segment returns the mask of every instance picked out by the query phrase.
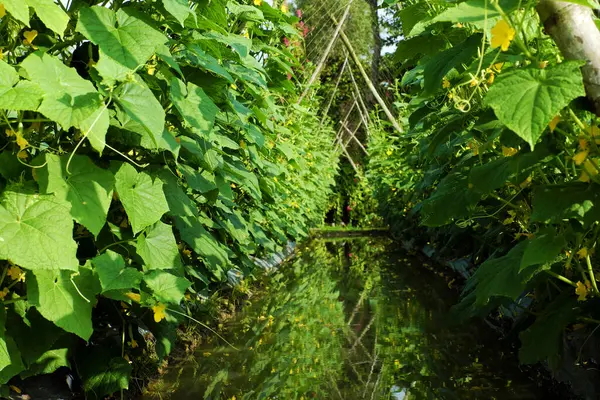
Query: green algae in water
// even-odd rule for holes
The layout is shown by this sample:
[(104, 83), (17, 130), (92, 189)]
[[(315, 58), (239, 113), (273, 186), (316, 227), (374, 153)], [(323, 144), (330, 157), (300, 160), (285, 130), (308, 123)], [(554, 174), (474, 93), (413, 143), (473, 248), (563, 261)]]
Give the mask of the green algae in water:
[(250, 299), (251, 303), (226, 328), (228, 340), (234, 344), (236, 350), (215, 338), (201, 347), (192, 361), (171, 368), (156, 386), (162, 389), (145, 398), (202, 399), (404, 399), (527, 399), (550, 398), (525, 374), (520, 372), (516, 359), (511, 352), (501, 348), (490, 331), (470, 324), (456, 326), (449, 318), (449, 307), (456, 301), (456, 294), (448, 288), (445, 281), (418, 265), (418, 261), (389, 250), (394, 245), (385, 238), (318, 239), (301, 249), (296, 259), (264, 279), (261, 291)]

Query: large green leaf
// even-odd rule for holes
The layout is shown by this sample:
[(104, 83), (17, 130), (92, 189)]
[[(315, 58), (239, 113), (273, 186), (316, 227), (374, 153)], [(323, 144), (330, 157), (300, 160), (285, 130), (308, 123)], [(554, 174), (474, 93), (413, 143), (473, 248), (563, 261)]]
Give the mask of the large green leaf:
[(424, 75), (424, 91), (429, 94), (433, 93), (437, 90), (441, 88), (443, 78), (448, 72), (454, 68), (458, 68), (463, 64), (469, 64), (477, 56), (477, 52), (482, 40), (482, 35), (478, 33), (471, 36), (464, 41), (449, 49), (439, 53), (430, 58), (424, 66), (423, 77)]
[[(471, 23), (483, 30), (486, 18), (488, 30), (493, 26), (501, 15), (489, 0), (468, 0), (457, 5), (445, 10), (431, 21), (433, 22), (444, 21), (466, 23)], [(503, 12), (508, 14), (518, 7), (521, 2), (514, 0), (500, 0), (499, 4)]]
[(139, 75), (135, 75), (135, 81), (129, 82), (125, 84), (116, 99), (118, 103), (129, 117), (143, 126), (153, 139), (155, 146), (157, 146), (164, 132), (165, 124), (165, 113), (161, 105)]
[(159, 178), (154, 179), (145, 172), (137, 172), (134, 167), (129, 164), (123, 163), (115, 175), (116, 182), (115, 185), (117, 192), (131, 223), (134, 234), (138, 233), (143, 229), (157, 222), (169, 209), (163, 190), (163, 183)]
[(165, 271), (154, 270), (147, 273), (144, 277), (144, 281), (149, 288), (151, 289), (154, 296), (158, 301), (165, 303), (171, 303), (176, 304), (180, 303), (184, 296), (186, 291), (191, 284), (191, 282), (184, 278), (177, 276)]
[(128, 388), (133, 367), (129, 362), (121, 357), (113, 357), (109, 349), (97, 348), (85, 359), (83, 365), (79, 365), (83, 383), (83, 387), (86, 393), (86, 399), (101, 400), (114, 393)]
[(203, 90), (203, 89), (189, 82), (186, 87), (182, 81), (174, 77), (171, 79), (171, 88), (170, 97), (176, 107), (188, 125), (200, 131), (201, 134), (208, 134), (212, 129), (215, 118), (219, 109)]
[(29, 27), (29, 7), (26, 1), (20, 0), (3, 0), (3, 4), (6, 10), (16, 19), (22, 22)]
[(29, 302), (38, 310), (43, 317), (51, 321), (64, 330), (75, 334), (85, 340), (89, 339), (93, 331), (92, 322), (92, 310), (96, 300), (96, 295), (100, 293), (101, 288), (97, 278), (89, 268), (80, 267), (78, 272), (66, 271), (60, 271), (38, 270), (28, 276), (27, 294)]
[(531, 222), (559, 223), (566, 219), (574, 219), (580, 221), (586, 225), (590, 225), (597, 221), (600, 221), (600, 190), (597, 184), (588, 184), (580, 182), (572, 182), (561, 184), (537, 186), (533, 192), (533, 196)]
[(121, 255), (112, 251), (108, 250), (106, 252), (96, 257), (91, 261), (99, 278), (103, 293), (111, 290), (130, 289), (138, 289), (142, 278), (142, 273), (134, 268), (126, 266), (125, 261)]
[(210, 269), (225, 269), (229, 262), (228, 256), (225, 250), (221, 248), (219, 242), (208, 232), (205, 229), (198, 219), (193, 217), (176, 217), (175, 221), (181, 237), (190, 247), (206, 261)]
[(70, 18), (54, 0), (25, 0), (25, 3), (28, 3), (30, 7), (33, 7), (37, 15), (44, 24), (47, 27), (56, 33), (62, 36), (67, 27)]
[(528, 241), (523, 241), (518, 244), (509, 251), (505, 256), (489, 259), (479, 266), (475, 273), (470, 279), (468, 286), (475, 283), (476, 303), (479, 307), (488, 303), (491, 298), (496, 297), (506, 297), (513, 300), (523, 293), (529, 280), (539, 272), (543, 270), (549, 269), (549, 265), (545, 264), (536, 265), (521, 269), (521, 261), (528, 245)]
[[(567, 325), (576, 319), (578, 312), (577, 303), (576, 299), (564, 296), (560, 296), (547, 307), (542, 315), (537, 317), (534, 323), (527, 329), (519, 334), (522, 345), (519, 351), (519, 358), (522, 363), (527, 364), (533, 364), (541, 361), (545, 361), (549, 358), (556, 360), (563, 345), (561, 338)], [(552, 361), (550, 365), (556, 365)]]
[(520, 271), (530, 266), (537, 265), (542, 265), (552, 263), (560, 253), (566, 243), (564, 236), (559, 234), (553, 230), (548, 230), (537, 234), (533, 239), (529, 240), (520, 265)]
[(37, 83), (28, 81), (20, 80), (18, 74), (13, 67), (5, 62), (0, 60), (0, 108), (11, 110), (30, 110), (34, 111), (38, 109), (44, 93)]
[(14, 341), (11, 337), (7, 335), (6, 328), (7, 317), (5, 308), (3, 306), (0, 312), (0, 383), (4, 384), (13, 376), (25, 369), (22, 361), (21, 354)]
[(138, 238), (136, 247), (137, 252), (144, 261), (146, 269), (150, 270), (157, 269), (177, 269), (182, 266), (178, 248), (173, 232), (172, 227), (159, 221), (159, 222), (143, 231)]
[(52, 196), (10, 191), (5, 191), (0, 198), (0, 259), (6, 259), (26, 269), (62, 269), (77, 270), (79, 263), (76, 256), (77, 246), (72, 237), (73, 225), (69, 204)]
[(79, 124), (80, 131), (86, 136), (92, 147), (101, 155), (104, 150), (106, 143), (106, 135), (110, 122), (109, 111), (105, 106), (96, 111), (86, 119)]
[(70, 174), (66, 170), (69, 159), (68, 155), (60, 157), (55, 155), (47, 154), (45, 167), (38, 171), (38, 181), (42, 192), (47, 194), (54, 193), (58, 199), (68, 201), (71, 205), (71, 215), (78, 222), (83, 225), (96, 237), (105, 223), (109, 207), (111, 203), (114, 183), (114, 177), (112, 173), (95, 165), (88, 156), (75, 156), (71, 159)]
[(451, 173), (442, 180), (436, 189), (422, 204), (422, 208), (421, 213), (423, 217), (422, 225), (431, 226), (441, 226), (447, 224), (456, 219), (469, 216), (472, 208), (480, 198), (480, 195), (468, 188), (468, 182), (467, 178), (459, 173)]
[(108, 8), (99, 6), (81, 9), (76, 30), (81, 33), (92, 42), (100, 47), (103, 52), (117, 62), (131, 69), (135, 69), (144, 64), (154, 53), (157, 47), (165, 43), (168, 39), (163, 34), (137, 16), (131, 7), (119, 8), (116, 13)]
[(567, 61), (560, 64), (541, 69), (530, 67), (503, 73), (490, 88), (485, 100), (486, 104), (492, 107), (499, 120), (512, 130), (530, 145), (532, 149), (554, 116), (574, 99), (585, 94), (580, 70), (581, 62), (577, 61)]
[(47, 117), (58, 122), (65, 130), (73, 126), (77, 127), (101, 107), (100, 96), (91, 82), (80, 77), (75, 69), (67, 67), (61, 60), (48, 54), (40, 52), (35, 52), (27, 57), (21, 64), (26, 71), (30, 80), (38, 84), (44, 93), (43, 99), (38, 111)]
[(470, 170), (469, 181), (475, 189), (484, 193), (488, 193), (503, 186), (510, 181), (516, 184), (520, 183), (526, 178), (526, 174), (530, 172), (542, 159), (551, 154), (546, 146), (538, 147), (532, 152), (526, 152), (522, 151), (511, 157), (507, 157), (497, 158), (482, 165), (475, 166)]
[(190, 15), (191, 11), (188, 0), (162, 0), (163, 5), (165, 8), (172, 16), (176, 18), (179, 23), (183, 26), (188, 16)]

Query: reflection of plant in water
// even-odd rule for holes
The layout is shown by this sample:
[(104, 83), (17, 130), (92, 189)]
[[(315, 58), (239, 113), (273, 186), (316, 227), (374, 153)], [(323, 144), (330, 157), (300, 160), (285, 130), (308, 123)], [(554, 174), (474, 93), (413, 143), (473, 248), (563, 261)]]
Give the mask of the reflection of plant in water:
[(389, 240), (371, 239), (346, 239), (316, 240), (303, 249), (297, 260), (275, 272), (266, 280), (264, 293), (254, 298), (254, 304), (247, 307), (235, 325), (231, 326), (232, 340), (241, 350), (235, 351), (228, 347), (214, 347), (214, 343), (199, 351), (199, 359), (193, 380), (183, 375), (178, 379), (181, 387), (196, 385), (194, 395), (187, 397), (179, 391), (173, 398), (199, 399), (203, 393), (205, 399), (317, 399), (370, 400), (389, 399), (393, 392), (403, 392), (405, 400), (429, 399), (532, 398), (529, 385), (519, 393), (519, 385), (508, 380), (504, 362), (494, 347), (484, 347), (480, 330), (473, 326), (449, 328), (446, 320), (448, 304), (452, 304), (445, 282), (437, 281), (424, 269), (405, 258), (395, 265), (390, 261)]
[(343, 364), (341, 351), (345, 321), (343, 310), (338, 300), (339, 295), (336, 288), (336, 281), (331, 278), (331, 257), (327, 257), (325, 247), (316, 246), (300, 260), (270, 276), (269, 293), (262, 302), (246, 310), (241, 321), (240, 339), (245, 341), (244, 350), (234, 354), (231, 349), (223, 348), (213, 352), (208, 362), (216, 362), (223, 367), (222, 372), (215, 376), (205, 393), (205, 398), (218, 398), (219, 392), (228, 398), (235, 396), (239, 399), (263, 399), (273, 395), (286, 399), (308, 398), (326, 391), (330, 381), (324, 377), (337, 379)]

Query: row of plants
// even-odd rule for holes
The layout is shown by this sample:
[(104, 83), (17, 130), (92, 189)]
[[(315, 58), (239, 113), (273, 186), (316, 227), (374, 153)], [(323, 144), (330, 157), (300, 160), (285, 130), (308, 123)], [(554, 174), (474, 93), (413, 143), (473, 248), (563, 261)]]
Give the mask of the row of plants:
[(144, 379), (138, 367), (149, 355), (150, 346), (158, 362), (173, 349), (176, 326), (195, 317), (205, 299), (228, 282), (253, 275), (254, 259), (279, 250), (291, 240), (307, 236), (309, 228), (321, 222), (336, 173), (336, 154), (331, 150), (332, 130), (315, 116), (318, 98), (297, 105), (297, 83), (304, 69), (300, 18), (289, 11), (285, 3), (275, 8), (259, 0), (249, 3), (223, 0), (99, 1), (3, 0), (0, 4), (0, 228), (0, 389), (3, 396), (19, 390), (19, 379), (68, 367), (80, 381), (87, 398), (100, 398), (128, 389), (131, 378)]
[[(386, 121), (375, 118), (370, 131), (368, 177), (387, 223), (399, 234), (415, 225), (420, 225), (424, 245), (437, 256), (448, 261), (467, 260), (470, 265), (462, 299), (455, 309), (463, 317), (498, 315), (514, 316), (513, 331), (520, 332), (520, 358), (523, 363), (549, 362), (550, 366), (580, 370), (594, 365), (590, 344), (600, 320), (597, 308), (599, 295), (597, 279), (598, 265), (595, 253), (600, 226), (599, 206), (598, 123), (592, 102), (587, 100), (581, 68), (585, 61), (566, 59), (546, 31), (557, 20), (541, 21), (534, 1), (492, 0), (469, 0), (457, 3), (440, 0), (422, 1), (388, 2), (395, 10), (404, 37), (394, 55), (400, 78), (395, 104), (405, 131), (396, 133)], [(592, 22), (592, 9), (599, 6), (594, 2), (573, 1), (581, 12)], [(563, 343), (578, 343), (573, 350)], [(578, 27), (572, 26), (572, 34), (576, 36)]]

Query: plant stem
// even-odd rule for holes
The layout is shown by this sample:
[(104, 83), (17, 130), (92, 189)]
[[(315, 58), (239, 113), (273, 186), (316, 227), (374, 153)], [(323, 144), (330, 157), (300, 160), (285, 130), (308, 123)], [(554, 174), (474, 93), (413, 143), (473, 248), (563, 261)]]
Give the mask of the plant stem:
[(577, 284), (565, 277), (554, 272), (550, 270), (546, 270), (545, 272), (559, 280), (563, 281), (563, 282), (568, 284), (576, 288), (577, 288)]

